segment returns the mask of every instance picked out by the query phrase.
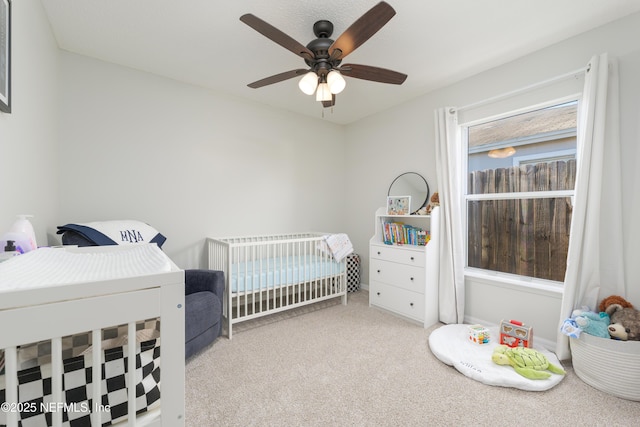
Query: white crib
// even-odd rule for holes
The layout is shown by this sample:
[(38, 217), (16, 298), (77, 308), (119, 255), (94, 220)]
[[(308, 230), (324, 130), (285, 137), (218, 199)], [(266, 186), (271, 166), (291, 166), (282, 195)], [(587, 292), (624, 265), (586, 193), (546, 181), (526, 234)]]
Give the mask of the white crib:
[(326, 243), (323, 233), (306, 232), (292, 234), (253, 236), (221, 238), (208, 238), (208, 269), (224, 271), (226, 284), (225, 293), (224, 315), (226, 319), (228, 338), (232, 338), (233, 324), (313, 303), (341, 296), (343, 305), (347, 303), (346, 259), (341, 259), (338, 263), (334, 258)]
[[(77, 248), (38, 249), (34, 255), (49, 257), (50, 253), (37, 251), (57, 251), (51, 263), (39, 262), (30, 270), (38, 280), (30, 281), (19, 269), (11, 268), (22, 262), (21, 268), (27, 265), (30, 253), (0, 264), (0, 354), (4, 360), (2, 412), (0, 424), (16, 427), (19, 421), (24, 425), (47, 425), (44, 417), (49, 417), (53, 426), (69, 425), (63, 417), (70, 418), (75, 412), (84, 412), (92, 427), (111, 422), (113, 411), (106, 418), (104, 401), (106, 351), (102, 349), (103, 331), (124, 325), (127, 335), (122, 351), (122, 390), (125, 394), (126, 422), (128, 426), (184, 426), (184, 271), (180, 270), (154, 245), (157, 259), (164, 263), (161, 268), (144, 270), (147, 248), (130, 246)], [(140, 343), (136, 343), (136, 324), (149, 319), (160, 319), (161, 355), (158, 360), (161, 377), (155, 389), (161, 397), (153, 408), (141, 410), (141, 400), (136, 398), (136, 387), (141, 385), (140, 368), (136, 369), (136, 355), (140, 364)], [(91, 348), (83, 356), (92, 367), (99, 366), (103, 369), (86, 369), (86, 384), (82, 384), (87, 396), (85, 402), (68, 403), (69, 389), (76, 386), (65, 376), (68, 359), (63, 360), (63, 341), (69, 337), (85, 334), (91, 337)], [(33, 389), (25, 390), (19, 378), (25, 376), (18, 366), (20, 351), (35, 343), (50, 343), (50, 354), (46, 369), (50, 371), (50, 391), (39, 391), (39, 397), (35, 398)], [(56, 260), (61, 254), (73, 263), (76, 275), (62, 262), (60, 269)], [(58, 275), (70, 277), (67, 282), (58, 282)], [(7, 279), (12, 273), (17, 280)], [(83, 276), (97, 279), (82, 280)], [(154, 348), (155, 358), (160, 355)], [(103, 387), (91, 387), (100, 383)]]

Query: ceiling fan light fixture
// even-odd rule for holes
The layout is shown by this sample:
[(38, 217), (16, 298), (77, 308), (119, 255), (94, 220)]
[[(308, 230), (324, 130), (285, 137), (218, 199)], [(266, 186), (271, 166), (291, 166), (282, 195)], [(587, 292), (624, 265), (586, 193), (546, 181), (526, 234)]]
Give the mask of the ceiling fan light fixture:
[(318, 85), (318, 77), (316, 73), (311, 71), (306, 73), (299, 82), (299, 87), (302, 92), (308, 95), (312, 95), (315, 92)]
[(328, 73), (327, 78), (327, 83), (332, 94), (338, 94), (343, 91), (346, 85), (346, 81), (338, 70), (333, 70)]
[(323, 82), (318, 85), (316, 93), (316, 101), (331, 101), (332, 99), (332, 94), (327, 83)]
[(339, 70), (344, 71), (349, 77), (359, 79), (391, 84), (401, 84), (408, 78), (406, 74), (378, 67), (354, 64), (344, 64), (338, 68), (344, 59), (381, 29), (397, 13), (386, 1), (380, 1), (350, 25), (343, 33), (333, 40), (332, 36), (334, 27), (330, 21), (320, 20), (313, 25), (313, 33), (317, 38), (304, 45), (272, 25), (250, 13), (242, 14), (240, 21), (304, 60), (307, 68), (286, 71), (258, 80), (246, 86), (255, 89), (304, 75), (298, 83), (302, 92), (310, 95), (316, 92), (316, 100), (321, 101), (324, 108), (335, 106), (336, 95), (345, 89), (346, 83)]

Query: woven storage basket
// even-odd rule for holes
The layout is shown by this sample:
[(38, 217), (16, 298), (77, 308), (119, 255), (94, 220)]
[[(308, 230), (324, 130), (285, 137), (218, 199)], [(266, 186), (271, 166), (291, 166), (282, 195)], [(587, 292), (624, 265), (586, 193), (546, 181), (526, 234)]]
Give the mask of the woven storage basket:
[(573, 368), (577, 376), (592, 387), (620, 398), (636, 401), (640, 401), (640, 341), (621, 341), (596, 337), (582, 332), (579, 339), (570, 338), (570, 343)]

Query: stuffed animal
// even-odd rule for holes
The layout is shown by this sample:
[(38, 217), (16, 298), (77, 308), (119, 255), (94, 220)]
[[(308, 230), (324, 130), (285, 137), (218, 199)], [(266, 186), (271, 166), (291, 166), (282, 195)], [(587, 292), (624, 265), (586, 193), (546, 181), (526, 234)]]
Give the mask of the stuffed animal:
[(573, 318), (580, 329), (584, 332), (594, 336), (605, 338), (610, 338), (608, 327), (610, 323), (610, 319), (608, 313), (597, 313), (590, 311), (575, 310), (574, 313)]
[(631, 340), (640, 341), (640, 311), (636, 310), (631, 303), (627, 301), (622, 297), (614, 295), (606, 298), (601, 301), (600, 305), (610, 317), (609, 333), (612, 338), (622, 340)]
[(610, 325), (609, 333), (615, 338), (622, 340), (629, 340), (640, 341), (640, 311), (630, 307), (623, 307), (619, 304), (613, 304), (607, 307), (607, 312), (611, 318), (612, 325)]
[(419, 209), (416, 213), (416, 215), (426, 215), (429, 213), (427, 212), (428, 206), (423, 206), (423, 207)]
[(439, 206), (440, 205), (439, 200), (439, 196), (438, 192), (434, 192), (430, 199), (430, 203), (427, 206), (427, 208), (426, 213), (429, 214), (435, 206)]
[(526, 378), (534, 380), (550, 378), (551, 374), (547, 370), (556, 374), (564, 375), (565, 371), (560, 367), (553, 364), (541, 353), (533, 349), (524, 347), (517, 347), (513, 348), (503, 345), (498, 345), (494, 350), (492, 357), (492, 361), (499, 365), (509, 365), (513, 367), (515, 371)]
[(607, 327), (610, 323), (608, 315), (602, 312), (599, 314), (591, 311), (588, 306), (583, 306), (579, 309), (573, 310), (570, 318), (565, 319), (560, 329), (562, 333), (572, 338), (578, 338), (583, 331), (592, 335), (609, 338)]
[(613, 304), (620, 304), (624, 308), (628, 307), (633, 308), (633, 305), (627, 301), (623, 297), (616, 295), (612, 295), (605, 298), (600, 302), (599, 307), (599, 312), (606, 312), (607, 307)]
[(628, 341), (628, 332), (626, 328), (619, 323), (613, 323), (615, 324), (610, 324), (608, 328), (609, 333), (612, 339), (624, 341)]

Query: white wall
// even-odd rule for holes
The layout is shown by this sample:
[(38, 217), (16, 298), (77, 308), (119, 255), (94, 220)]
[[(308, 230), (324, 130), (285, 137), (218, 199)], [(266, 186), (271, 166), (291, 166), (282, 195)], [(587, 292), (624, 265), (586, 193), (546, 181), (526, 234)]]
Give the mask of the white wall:
[[(376, 207), (383, 206), (387, 188), (394, 177), (402, 172), (413, 170), (424, 174), (433, 190), (436, 186), (434, 158), (435, 154), (433, 113), (436, 108), (446, 106), (463, 106), (526, 86), (583, 67), (594, 54), (605, 52), (619, 59), (621, 95), (621, 141), (625, 243), (626, 280), (628, 289), (627, 298), (640, 306), (640, 265), (637, 261), (639, 251), (636, 247), (640, 237), (640, 227), (636, 218), (640, 203), (640, 173), (637, 166), (640, 162), (639, 140), (640, 104), (640, 13), (626, 18), (545, 49), (510, 63), (479, 74), (456, 84), (422, 96), (412, 102), (362, 120), (347, 129), (347, 165), (359, 165), (348, 169), (349, 213), (347, 230), (353, 238), (357, 251), (363, 257), (363, 283), (368, 282), (368, 240), (373, 232), (373, 217)], [(466, 284), (467, 302), (465, 312), (466, 318), (494, 325), (504, 318), (516, 318), (532, 324), (536, 331), (536, 336), (549, 341), (555, 341), (561, 297), (559, 293), (542, 290), (514, 290), (513, 286), (467, 279)]]
[(81, 56), (63, 52), (60, 59), (61, 67), (59, 210), (57, 224), (115, 219), (135, 219), (149, 223), (166, 236), (165, 252), (180, 266), (186, 268), (205, 266), (202, 256), (205, 237), (304, 231), (344, 231), (345, 140), (343, 127), (226, 97), (201, 88)]
[(0, 174), (3, 178), (0, 187), (0, 236), (13, 224), (17, 214), (34, 214), (33, 223), (38, 243), (47, 244), (46, 228), (54, 221), (57, 204), (57, 163), (56, 159), (58, 86), (57, 77), (57, 58), (58, 50), (40, 1), (36, 0), (12, 1), (12, 114), (0, 113)]
[(347, 127), (347, 137), (346, 157), (347, 177), (346, 184), (347, 194), (346, 211), (348, 212), (346, 225), (356, 253), (361, 255), (363, 282), (368, 284), (368, 243), (374, 232), (374, 214), (377, 209), (385, 206), (388, 189), (395, 177), (405, 172), (418, 172), (429, 182), (431, 192), (435, 191), (436, 172), (433, 160), (433, 111), (422, 108), (420, 102), (410, 102), (383, 114), (365, 119)]

